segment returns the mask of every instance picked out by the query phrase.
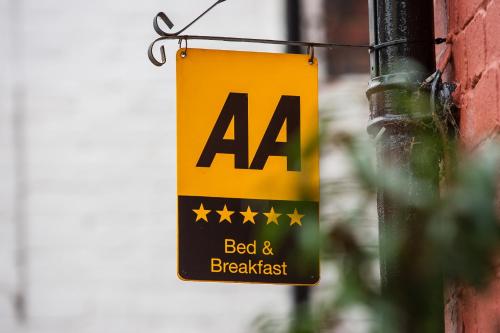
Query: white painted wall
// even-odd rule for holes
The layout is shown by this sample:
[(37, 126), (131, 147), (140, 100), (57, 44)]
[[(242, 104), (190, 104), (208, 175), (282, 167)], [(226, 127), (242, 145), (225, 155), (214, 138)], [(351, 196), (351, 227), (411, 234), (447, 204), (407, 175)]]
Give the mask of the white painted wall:
[[(276, 286), (192, 283), (179, 282), (176, 276), (175, 109), (175, 90), (174, 55), (178, 46), (174, 41), (167, 43), (168, 64), (160, 69), (150, 64), (146, 56), (147, 45), (153, 40), (152, 18), (157, 11), (166, 11), (178, 29), (211, 4), (212, 0), (155, 1), (107, 0), (0, 0), (0, 162), (0, 332), (73, 333), (181, 332), (228, 333), (249, 332), (252, 320), (261, 312), (284, 313), (289, 310), (289, 288)], [(283, 1), (253, 0), (229, 0), (191, 29), (190, 33), (277, 38), (284, 38)], [(21, 325), (17, 323), (13, 310), (13, 299), (18, 283), (15, 257), (16, 251), (14, 207), (15, 193), (15, 170), (13, 149), (15, 105), (24, 105), (25, 132), (17, 136), (25, 139), (27, 197), (23, 205), (27, 224), (26, 232), (27, 322)], [(258, 45), (222, 45), (227, 48), (281, 51), (281, 48)], [(18, 78), (25, 89), (21, 104), (13, 101), (15, 82)], [(221, 46), (213, 43), (190, 42), (190, 47)], [(12, 10), (18, 5), (21, 21), (14, 20)]]

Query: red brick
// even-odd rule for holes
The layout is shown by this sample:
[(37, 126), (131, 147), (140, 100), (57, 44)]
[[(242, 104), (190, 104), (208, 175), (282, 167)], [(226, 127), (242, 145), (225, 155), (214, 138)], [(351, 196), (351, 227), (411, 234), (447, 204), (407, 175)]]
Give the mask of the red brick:
[(480, 80), (475, 88), (467, 93), (465, 103), (461, 107), (461, 123), (462, 141), (469, 147), (475, 147), (483, 140), (491, 135), (494, 130), (498, 127), (499, 104), (498, 97), (498, 90), (497, 69), (491, 69), (484, 73)]
[(463, 328), (463, 333), (480, 333), (477, 329), (477, 304), (476, 293), (474, 289), (470, 287), (464, 287), (461, 294), (461, 302), (459, 320), (459, 329)]
[(448, 14), (449, 20), (448, 27), (448, 31), (454, 34), (457, 34), (460, 30), (459, 24), (458, 21), (459, 13), (458, 8), (458, 4), (456, 0), (452, 0), (448, 2)]
[(454, 67), (455, 77), (461, 86), (463, 91), (465, 91), (467, 87), (468, 69), (468, 65), (467, 50), (465, 38), (465, 33), (460, 33), (454, 37), (452, 47), (453, 69)]
[(448, 14), (446, 11), (446, 2), (443, 0), (434, 0), (434, 19), (435, 33), (436, 37), (444, 37), (447, 35), (448, 31)]
[[(445, 0), (434, 0), (434, 28), (436, 37), (443, 37), (447, 38), (448, 32), (448, 16), (446, 4)], [(443, 52), (447, 46), (445, 42), (444, 44), (436, 45), (436, 54), (439, 55)]]
[(477, 294), (477, 304), (479, 309), (481, 309), (477, 314), (477, 318), (478, 328), (479, 332), (497, 332), (500, 324), (500, 310), (497, 297), (500, 295), (500, 280), (496, 279), (493, 279), (487, 289)]
[(454, 92), (453, 91), (452, 96), (454, 103), (462, 109), (463, 107), (464, 101), (463, 103), (464, 95), (464, 91), (463, 93), (464, 88), (462, 86), (459, 82), (456, 82), (456, 88)]
[(463, 29), (474, 16), (478, 11), (481, 7), (483, 3), (483, 0), (454, 0), (457, 2), (458, 20), (459, 28)]
[[(478, 291), (471, 287), (461, 287), (460, 298), (458, 309), (458, 314), (451, 323), (447, 323), (447, 328), (446, 332), (453, 333), (459, 332), (462, 333), (493, 333), (498, 332), (500, 321), (500, 309), (496, 295), (500, 295), (500, 279), (493, 279), (486, 289)], [(452, 327), (456, 329), (451, 330)]]
[(467, 49), (474, 52), (467, 52), (468, 64), (468, 74), (469, 86), (473, 87), (477, 81), (478, 78), (485, 68), (486, 54), (485, 30), (484, 26), (485, 20), (484, 11), (482, 11), (477, 15), (476, 15), (469, 25), (466, 27), (465, 32)]
[(467, 146), (472, 146), (474, 136), (475, 122), (476, 118), (474, 112), (469, 108), (470, 102), (470, 94), (463, 94), (460, 99), (459, 110), (460, 108), (460, 138), (463, 143)]
[(487, 62), (489, 63), (496, 59), (500, 59), (500, 1), (493, 1), (487, 9), (485, 24), (486, 40), (486, 44)]

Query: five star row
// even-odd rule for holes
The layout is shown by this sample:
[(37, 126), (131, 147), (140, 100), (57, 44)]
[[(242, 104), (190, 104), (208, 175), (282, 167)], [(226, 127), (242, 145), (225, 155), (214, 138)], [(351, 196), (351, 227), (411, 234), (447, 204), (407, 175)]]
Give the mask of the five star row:
[[(243, 216), (243, 224), (248, 223), (255, 224), (255, 216), (260, 213), (251, 210), (249, 205), (245, 211), (238, 212)], [(196, 218), (195, 222), (203, 221), (208, 222), (207, 214), (213, 211), (204, 208), (203, 203), (201, 203), (199, 209), (191, 209), (196, 214)], [(227, 222), (228, 223), (232, 223), (231, 216), (236, 212), (228, 210), (225, 204), (223, 210), (216, 210), (217, 214), (220, 216), (219, 223)], [(301, 220), (305, 215), (298, 212), (295, 207), (293, 214), (286, 214), (290, 219), (290, 226), (297, 225), (302, 227), (302, 222)], [(276, 212), (272, 206), (269, 212), (261, 213), (267, 217), (266, 225), (273, 223), (278, 225), (278, 217), (284, 214), (276, 213)]]

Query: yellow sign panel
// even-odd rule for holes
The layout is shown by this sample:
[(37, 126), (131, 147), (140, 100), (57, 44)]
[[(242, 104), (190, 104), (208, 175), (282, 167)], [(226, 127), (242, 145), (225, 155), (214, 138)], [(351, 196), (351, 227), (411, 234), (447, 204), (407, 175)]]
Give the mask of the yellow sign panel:
[[(308, 195), (311, 200), (319, 201), (319, 161), (317, 151), (310, 152), (306, 149), (317, 140), (318, 126), (318, 102), (317, 63), (310, 66), (307, 55), (295, 55), (189, 49), (187, 58), (180, 58), (180, 52), (177, 56), (178, 160), (178, 195), (226, 196), (238, 198), (293, 200), (302, 200), (304, 194), (302, 186), (308, 184)], [(250, 165), (282, 96), (298, 96), (300, 100), (300, 128), (302, 168), (298, 171), (287, 171), (287, 157), (270, 156), (263, 169), (234, 168), (234, 154), (217, 154), (209, 168), (198, 168), (197, 163), (222, 109), (231, 93), (246, 94), (248, 102), (248, 160)], [(234, 136), (234, 119), (228, 128), (227, 138)], [(278, 139), (286, 139), (286, 129), (283, 128)]]
[[(300, 248), (304, 234), (317, 238), (318, 223), (319, 181), (318, 126), (318, 82), (317, 61), (310, 65), (307, 55), (296, 55), (193, 49), (188, 49), (185, 57), (177, 53), (177, 99), (178, 219), (179, 275), (182, 279), (196, 280), (305, 284), (315, 284), (319, 278), (319, 264), (317, 243), (307, 249)], [(304, 263), (304, 251), (312, 252), (312, 259)]]

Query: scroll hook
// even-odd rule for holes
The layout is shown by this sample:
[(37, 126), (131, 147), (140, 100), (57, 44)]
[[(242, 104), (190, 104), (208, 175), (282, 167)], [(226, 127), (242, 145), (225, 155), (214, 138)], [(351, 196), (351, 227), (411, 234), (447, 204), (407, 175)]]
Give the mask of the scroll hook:
[(177, 36), (186, 30), (205, 15), (215, 7), (226, 0), (218, 0), (201, 14), (183, 28), (176, 32), (167, 32), (162, 29), (159, 25), (158, 19), (162, 21), (167, 25), (170, 30), (175, 26), (172, 22), (164, 12), (160, 12), (154, 17), (153, 24), (154, 29), (158, 34), (158, 35), (167, 37), (168, 36)]
[(153, 52), (154, 45), (158, 42), (163, 40), (169, 37), (174, 37), (179, 35), (191, 26), (205, 15), (215, 7), (226, 0), (218, 0), (201, 14), (196, 18), (179, 31), (175, 32), (167, 32), (162, 29), (159, 25), (159, 20), (163, 21), (169, 29), (172, 29), (174, 25), (172, 22), (164, 12), (159, 13), (154, 17), (153, 24), (154, 29), (161, 37), (158, 38), (151, 43), (148, 50), (148, 58), (153, 64), (157, 66), (163, 66), (166, 62), (165, 47), (160, 45), (160, 53), (161, 59), (157, 60), (154, 55)]

